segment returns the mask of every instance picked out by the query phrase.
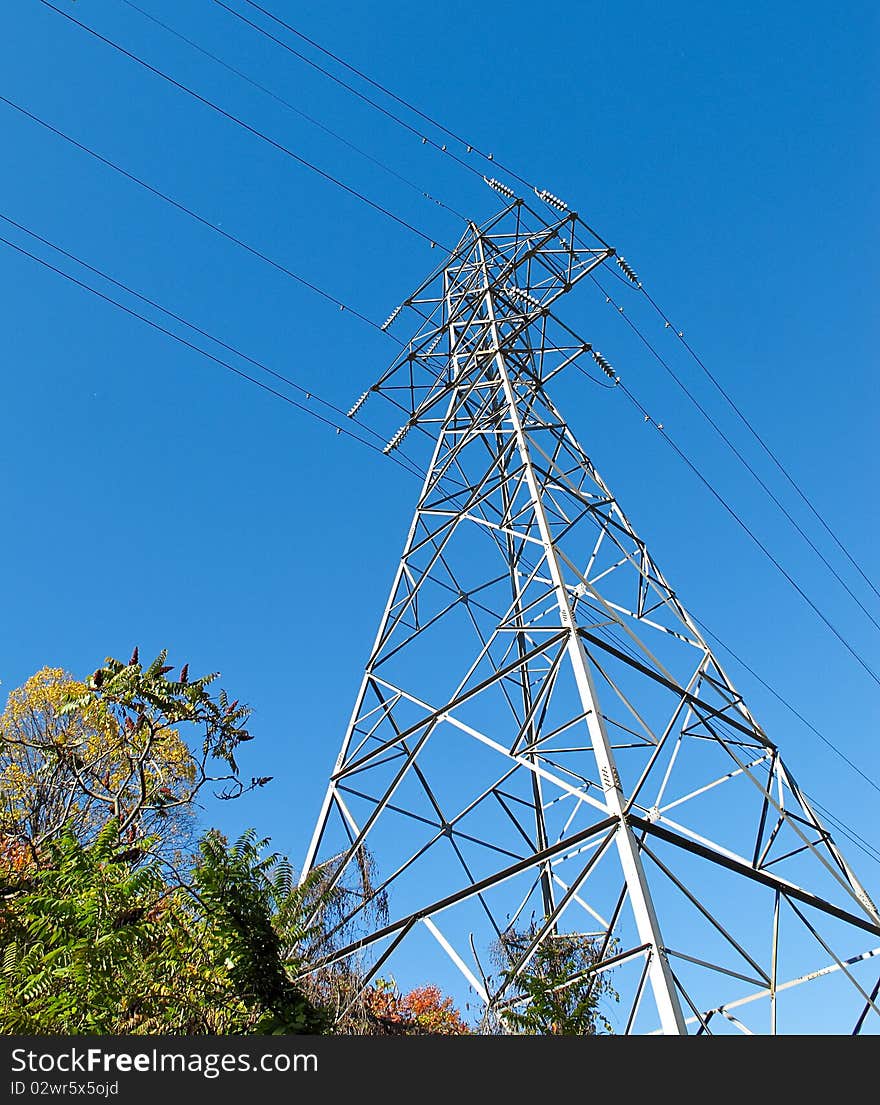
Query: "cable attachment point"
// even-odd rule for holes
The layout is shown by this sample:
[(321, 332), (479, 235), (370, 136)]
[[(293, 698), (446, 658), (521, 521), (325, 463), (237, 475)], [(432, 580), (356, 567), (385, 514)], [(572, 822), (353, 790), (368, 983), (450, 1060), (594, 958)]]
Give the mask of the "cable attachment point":
[(515, 194), (511, 188), (494, 178), (488, 178), (484, 176), (484, 182), (491, 188), (506, 198), (512, 199), (516, 198)]
[(561, 211), (569, 211), (568, 205), (560, 198), (545, 189), (539, 191), (536, 187), (534, 190), (537, 197), (549, 205)]
[(641, 287), (641, 283), (636, 273), (623, 256), (617, 255), (616, 259), (618, 265), (629, 280), (636, 286)]
[(591, 349), (591, 354), (595, 362), (602, 370), (609, 379), (615, 379), (615, 373), (613, 367), (601, 353), (594, 349)]
[(535, 297), (523, 289), (512, 285), (508, 285), (506, 291), (515, 298), (521, 300), (538, 310), (543, 311), (544, 309), (543, 304)]
[(404, 305), (402, 304), (395, 308), (381, 326), (380, 329), (383, 331), (387, 331), (394, 322), (402, 310)]
[(347, 418), (354, 418), (365, 403), (369, 396), (371, 390), (367, 390), (360, 396), (347, 413)]
[(409, 431), (411, 427), (411, 423), (407, 423), (399, 429), (385, 446), (382, 451), (385, 456), (389, 454), (400, 446)]
[(433, 354), (443, 337), (443, 332), (441, 331), (431, 342), (421, 355), (422, 356), (429, 356)]

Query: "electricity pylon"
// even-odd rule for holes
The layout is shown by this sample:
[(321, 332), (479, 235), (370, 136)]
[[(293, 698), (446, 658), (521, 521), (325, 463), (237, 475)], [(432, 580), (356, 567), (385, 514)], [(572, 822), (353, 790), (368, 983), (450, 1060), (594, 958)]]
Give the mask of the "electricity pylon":
[[(388, 449), (412, 434), (432, 448), (417, 506), (307, 856), (304, 875), (330, 857), (328, 884), (343, 884), (370, 859), (377, 872), (349, 902), (325, 968), (356, 956), (366, 982), (403, 955), (420, 977), (437, 978), (435, 954), (446, 955), (502, 1028), (539, 946), (568, 932), (590, 939), (593, 955), (584, 977), (609, 984), (620, 1000), (609, 1014), (618, 1033), (856, 1032), (879, 1028), (880, 916), (826, 829), (547, 392), (547, 384), (568, 366), (586, 360), (616, 379), (609, 362), (558, 319), (551, 308), (581, 279), (615, 261), (613, 250), (553, 196), (543, 196), (562, 213), (547, 220), (518, 199), (481, 229), (472, 224), (451, 256), (403, 306), (418, 317), (419, 330), (384, 376), (354, 405), (352, 416), (374, 392), (387, 397), (402, 423)], [(515, 948), (499, 968), (501, 947)]]

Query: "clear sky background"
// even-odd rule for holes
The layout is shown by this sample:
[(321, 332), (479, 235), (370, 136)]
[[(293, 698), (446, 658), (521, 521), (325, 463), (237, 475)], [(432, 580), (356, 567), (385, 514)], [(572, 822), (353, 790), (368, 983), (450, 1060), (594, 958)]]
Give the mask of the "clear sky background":
[[(569, 203), (621, 250), (878, 586), (877, 456), (878, 92), (880, 25), (876, 4), (592, 3), (548, 7), (525, 3), (271, 3), (276, 13)], [(255, 740), (242, 757), (243, 773), (275, 776), (271, 786), (234, 804), (207, 803), (203, 818), (233, 834), (252, 824), (301, 861), (415, 504), (416, 481), (375, 453), (325, 427), (0, 244), (3, 397), (0, 407), (2, 632), (0, 638), (1, 695), (46, 663), (84, 676), (109, 654), (125, 659), (137, 642), (143, 658), (165, 646), (194, 672), (218, 668), (229, 691), (253, 704)], [(0, 37), (0, 93), (379, 322), (441, 260), (441, 252), (106, 46), (36, 0), (9, 0)], [(0, 101), (0, 211), (345, 409), (395, 354), (393, 342), (108, 169)], [(580, 377), (561, 386), (560, 405), (684, 603), (873, 780), (879, 780), (878, 686), (619, 393), (598, 390)], [(472, 176), (207, 0), (137, 0), (143, 8), (478, 222), (498, 209), (498, 197)], [(600, 297), (593, 295), (560, 311), (605, 356), (870, 666), (880, 667), (880, 634)], [(57, 0), (57, 5), (372, 198), (441, 243), (454, 244), (463, 229), (452, 215), (117, 0)], [(722, 650), (719, 654), (807, 792), (878, 849), (877, 793)], [(646, 331), (879, 622), (880, 604), (660, 321), (644, 314)], [(0, 219), (0, 234), (114, 295), (120, 294)], [(880, 864), (841, 836), (844, 852), (877, 898)]]

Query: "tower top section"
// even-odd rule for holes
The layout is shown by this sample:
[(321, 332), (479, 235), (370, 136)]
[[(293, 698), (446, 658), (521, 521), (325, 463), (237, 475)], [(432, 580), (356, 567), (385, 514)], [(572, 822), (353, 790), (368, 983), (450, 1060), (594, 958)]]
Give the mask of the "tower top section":
[(549, 219), (519, 198), (481, 226), (471, 222), (455, 248), (415, 291), (389, 315), (382, 327), (385, 331), (409, 321), (415, 323), (413, 335), (383, 375), (357, 401), (348, 413), (354, 417), (373, 393), (381, 394), (401, 412), (403, 433), (418, 422), (428, 421), (447, 397), (457, 374), (476, 368), (471, 358), (463, 360), (459, 353), (465, 346), (474, 351), (491, 347), (490, 321), (482, 310), (489, 280), (491, 293), (504, 318), (502, 340), (512, 344), (534, 321), (559, 329), (552, 346), (558, 355), (537, 367), (537, 379), (545, 381), (580, 356), (591, 351), (590, 343), (582, 340), (553, 314), (554, 303), (585, 277), (615, 256), (615, 250), (573, 212), (567, 211), (558, 218)]

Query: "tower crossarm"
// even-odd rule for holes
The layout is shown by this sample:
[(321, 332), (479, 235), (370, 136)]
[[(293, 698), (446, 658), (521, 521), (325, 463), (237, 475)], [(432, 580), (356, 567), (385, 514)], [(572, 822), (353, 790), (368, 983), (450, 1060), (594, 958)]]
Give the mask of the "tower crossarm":
[[(549, 224), (522, 201), (517, 201), (488, 224), (490, 229), (505, 215), (514, 214), (513, 230), (486, 239), (487, 229), (471, 225), (444, 264), (388, 317), (386, 329), (402, 315), (416, 316), (418, 328), (401, 353), (355, 405), (354, 414), (371, 395), (380, 394), (407, 417), (408, 426), (424, 420), (445, 401), (454, 382), (448, 369), (454, 358), (462, 368), (461, 351), (477, 347), (489, 324), (481, 312), (483, 272), (488, 270), (494, 295), (504, 303), (508, 325), (499, 340), (512, 347), (535, 318), (550, 316), (553, 305), (585, 277), (615, 254), (613, 248), (595, 239), (583, 245), (575, 237), (577, 215), (572, 212)], [(573, 336), (568, 357), (569, 362), (591, 347)], [(472, 245), (477, 238), (486, 243), (482, 267), (475, 262)]]

